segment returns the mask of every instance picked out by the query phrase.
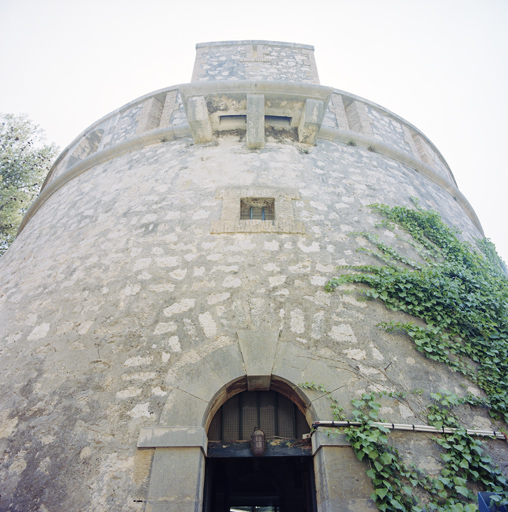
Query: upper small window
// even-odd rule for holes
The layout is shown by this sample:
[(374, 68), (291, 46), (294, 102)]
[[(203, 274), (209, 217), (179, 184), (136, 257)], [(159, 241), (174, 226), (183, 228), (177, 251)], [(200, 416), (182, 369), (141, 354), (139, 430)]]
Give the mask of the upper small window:
[(275, 198), (241, 198), (240, 203), (240, 220), (254, 220), (273, 221), (275, 218)]
[(222, 233), (282, 233), (301, 234), (305, 233), (303, 222), (295, 221), (292, 200), (298, 200), (300, 196), (298, 190), (290, 188), (261, 186), (240, 186), (238, 187), (226, 187), (218, 188), (216, 192), (216, 198), (223, 200), (220, 220), (212, 220), (211, 227), (211, 233), (217, 234)]

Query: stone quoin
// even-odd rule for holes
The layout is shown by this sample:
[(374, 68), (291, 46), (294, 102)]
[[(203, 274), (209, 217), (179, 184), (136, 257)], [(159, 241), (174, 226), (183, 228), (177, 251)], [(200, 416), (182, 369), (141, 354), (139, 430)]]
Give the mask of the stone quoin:
[[(462, 395), (483, 393), (447, 366), (425, 358), (404, 334), (387, 333), (376, 326), (380, 321), (408, 321), (406, 314), (390, 311), (376, 301), (365, 302), (343, 287), (331, 295), (323, 287), (340, 265), (377, 264), (373, 255), (359, 251), (369, 243), (354, 233), (376, 230), (381, 239), (410, 254), (411, 247), (387, 229), (375, 227), (380, 219), (367, 205), (374, 203), (412, 207), (413, 196), (424, 208), (436, 210), (448, 225), (458, 227), (469, 242), (483, 236), (481, 225), (439, 150), (415, 126), (377, 104), (344, 91), (320, 85), (312, 46), (270, 41), (235, 41), (198, 44), (192, 82), (152, 92), (110, 113), (85, 130), (60, 155), (24, 219), (16, 240), (0, 261), (1, 307), (0, 510), (16, 512), (102, 511), (187, 512), (245, 510), (324, 512), (375, 510), (366, 465), (357, 460), (344, 436), (329, 438), (323, 431), (303, 440), (313, 421), (332, 419), (328, 398), (321, 392), (299, 388), (300, 383), (313, 382), (329, 390), (348, 415), (351, 400), (363, 392), (424, 390), (417, 400), (383, 402), (383, 417), (394, 423), (418, 423), (431, 393), (443, 389)], [(392, 434), (401, 453), (423, 470), (437, 474), (440, 468), (439, 452), (425, 433), (401, 432)], [(250, 438), (256, 426), (264, 432), (264, 455), (253, 456)], [(494, 429), (487, 413), (475, 411), (471, 420), (477, 428)], [(495, 460), (507, 462), (506, 446), (488, 444)]]

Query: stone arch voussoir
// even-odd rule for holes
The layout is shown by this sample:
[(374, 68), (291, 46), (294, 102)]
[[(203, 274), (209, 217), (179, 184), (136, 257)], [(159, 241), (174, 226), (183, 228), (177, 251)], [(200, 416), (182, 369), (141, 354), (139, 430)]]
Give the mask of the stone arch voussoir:
[(279, 331), (238, 331), (238, 342), (211, 349), (202, 353), (193, 352), (184, 357), (179, 366), (168, 373), (167, 384), (172, 387), (160, 416), (158, 426), (141, 430), (137, 447), (187, 446), (191, 443), (198, 443), (206, 452), (206, 431), (213, 416), (224, 402), (239, 392), (247, 390), (276, 390), (293, 401), (305, 415), (309, 424), (320, 419), (330, 419), (330, 403), (325, 393), (299, 388), (300, 383), (313, 382), (333, 391), (344, 386), (344, 376), (335, 368), (331, 368), (308, 351), (279, 340)]

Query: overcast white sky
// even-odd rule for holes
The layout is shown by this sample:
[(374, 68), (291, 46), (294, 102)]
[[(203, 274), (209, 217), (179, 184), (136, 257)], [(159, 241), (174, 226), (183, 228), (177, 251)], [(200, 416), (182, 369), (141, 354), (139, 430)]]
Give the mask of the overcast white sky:
[(237, 0), (165, 0), (0, 0), (0, 113), (27, 113), (62, 149), (89, 125), (111, 111), (144, 94), (167, 86), (190, 81), (197, 42), (251, 39), (297, 42), (314, 45), (321, 83), (363, 96), (395, 112), (423, 131), (436, 145), (450, 165), (460, 188), (477, 212), (487, 236), (493, 240), (504, 260), (508, 262), (508, 230), (506, 220), (508, 185), (508, 167), (505, 155), (508, 144), (508, 0), (258, 0), (250, 2)]

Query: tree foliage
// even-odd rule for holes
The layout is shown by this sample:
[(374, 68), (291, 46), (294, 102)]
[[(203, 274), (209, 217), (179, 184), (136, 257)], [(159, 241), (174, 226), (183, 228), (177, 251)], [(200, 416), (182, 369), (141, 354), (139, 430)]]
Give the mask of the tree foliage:
[(26, 115), (0, 114), (0, 256), (4, 253), (15, 238), (17, 230), (25, 213), (31, 203), (38, 194), (45, 176), (48, 172), (58, 150), (55, 144), (46, 144), (43, 130), (29, 120)]

